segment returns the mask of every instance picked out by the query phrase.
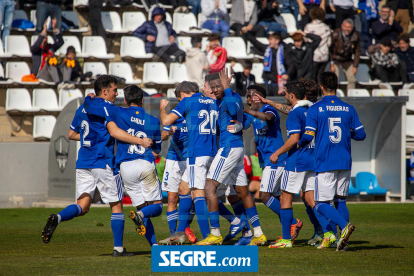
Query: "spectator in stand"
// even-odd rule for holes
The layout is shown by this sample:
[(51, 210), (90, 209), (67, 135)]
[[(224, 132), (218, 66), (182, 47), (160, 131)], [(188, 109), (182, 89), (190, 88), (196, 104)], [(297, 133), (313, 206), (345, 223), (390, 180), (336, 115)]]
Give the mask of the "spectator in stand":
[(400, 82), (407, 83), (407, 76), (405, 66), (401, 66), (401, 64), (397, 55), (397, 54), (391, 52), (392, 44), (390, 39), (386, 38), (381, 41), (380, 46), (380, 51), (375, 53), (371, 56), (372, 62), (372, 72), (373, 78), (377, 78), (383, 83), (378, 86), (387, 89), (393, 89), (389, 83), (390, 82)]
[[(282, 40), (290, 36), (291, 36), (294, 41), (294, 44), (287, 44), (283, 43), (283, 46), (286, 52), (285, 55), (285, 63), (287, 67), (287, 75), (289, 76), (289, 80), (294, 80), (302, 77), (305, 78), (312, 78), (314, 52), (319, 45), (321, 41), (321, 37), (317, 35), (311, 33), (307, 34), (302, 31), (297, 31), (290, 34), (286, 34), (282, 35)], [(304, 39), (305, 37), (312, 42), (305, 42)]]
[(92, 75), (92, 72), (87, 72), (84, 74), (79, 62), (76, 58), (76, 50), (72, 45), (67, 48), (66, 56), (62, 61), (59, 66), (60, 75), (62, 76), (62, 83), (58, 85), (58, 90), (65, 89), (71, 89), (75, 87), (73, 83), (78, 83), (82, 81), (89, 81)]
[(353, 19), (354, 17), (354, 1), (352, 0), (329, 0), (329, 4), (331, 9), (335, 14), (336, 17), (335, 22), (335, 27), (336, 29), (340, 28), (341, 25), (344, 20), (348, 18)]
[(281, 15), (278, 11), (277, 2), (276, 0), (260, 0), (258, 3), (260, 10), (258, 16), (258, 24), (262, 26), (263, 27), (265, 31), (265, 35), (267, 36), (269, 32), (284, 33), (288, 32), (287, 31), (287, 27), (275, 21), (275, 17)]
[(226, 0), (201, 0), (201, 4), (202, 14), (203, 20), (205, 20), (202, 25), (202, 28), (208, 29), (215, 33), (220, 34), (222, 38), (229, 36), (229, 32), (230, 28), (224, 19), (224, 17), (227, 13)]
[[(63, 39), (59, 29), (57, 27), (57, 18), (52, 18), (53, 37), (54, 43), (50, 45), (47, 41), (47, 28), (46, 21), (44, 21), (43, 30), (39, 35), (35, 43), (31, 46), (32, 60), (32, 64), (31, 75), (28, 75), (33, 79), (42, 79), (46, 81), (58, 83), (60, 80), (58, 72), (57, 62), (57, 58), (54, 53), (64, 44)], [(27, 77), (25, 80), (30, 81)]]
[(201, 46), (202, 38), (195, 36), (191, 38), (192, 48), (187, 49), (186, 56), (187, 77), (189, 81), (196, 82), (200, 88), (204, 86), (204, 77), (206, 72), (207, 58), (205, 52), (201, 50)]
[(300, 27), (301, 25), (301, 29), (304, 29), (306, 25), (310, 23), (313, 19), (311, 19), (310, 15), (310, 11), (315, 8), (319, 8), (325, 11), (325, 0), (296, 0), (299, 6), (299, 11), (302, 17)]
[(227, 61), (227, 53), (226, 49), (219, 45), (220, 40), (220, 36), (216, 34), (210, 34), (208, 38), (209, 44), (207, 47), (206, 52), (207, 50), (208, 67), (204, 68), (209, 70), (209, 74), (212, 74), (220, 72), (225, 66), (225, 64)]
[(89, 16), (88, 21), (91, 28), (92, 34), (92, 36), (101, 36), (106, 42), (106, 34), (102, 23), (101, 16), (103, 1), (101, 0), (89, 0)]
[(321, 7), (316, 7), (311, 9), (309, 13), (310, 17), (312, 21), (304, 27), (304, 32), (308, 34), (311, 33), (317, 35), (321, 37), (321, 41), (314, 53), (313, 64), (312, 79), (316, 81), (318, 76), (323, 72), (324, 72), (326, 67), (329, 60), (329, 48), (332, 44), (331, 35), (331, 31), (328, 25), (324, 24), (325, 18), (325, 12)]
[(298, 2), (295, 0), (282, 0), (282, 9), (281, 13), (293, 13), (296, 22), (297, 20), (298, 22), (299, 9)]
[[(171, 24), (165, 20), (165, 11), (159, 7), (155, 7), (152, 13), (152, 19), (145, 22), (131, 34), (145, 41), (145, 48), (147, 53), (152, 53), (162, 58), (166, 63), (177, 61), (181, 63), (185, 61), (185, 52), (179, 49), (175, 43), (176, 32), (173, 30)], [(174, 58), (169, 57), (173, 54)]]
[(198, 17), (198, 15), (201, 11), (202, 13), (201, 4), (201, 0), (187, 0), (188, 4), (191, 6), (192, 6), (191, 12), (194, 14), (197, 19)]
[(368, 53), (371, 55), (380, 50), (380, 42), (386, 39), (392, 40), (391, 41), (393, 48), (397, 47), (397, 38), (399, 34), (403, 31), (402, 27), (394, 20), (394, 11), (391, 10), (389, 6), (385, 5), (381, 8), (380, 16), (379, 20), (372, 22), (372, 32), (377, 44), (368, 47)]
[(175, 13), (186, 13), (190, 12), (189, 6), (187, 1), (185, 0), (170, 0), (170, 4), (173, 6), (174, 12)]
[(3, 27), (3, 31), (1, 37), (3, 44), (3, 49), (5, 46), (5, 41), (7, 36), (10, 35), (11, 28), (13, 19), (13, 13), (15, 9), (15, 1), (9, 0), (0, 0), (0, 28)]
[(372, 43), (372, 35), (370, 31), (372, 23), (378, 18), (378, 0), (359, 0), (358, 7), (360, 12), (359, 15), (361, 23), (361, 31), (360, 35), (361, 45), (361, 55), (365, 56), (368, 48)]
[(399, 36), (398, 40), (399, 48), (396, 49), (395, 52), (399, 58), (401, 62), (401, 65), (405, 67), (406, 69), (407, 75), (407, 79), (408, 83), (414, 83), (414, 48), (410, 46), (410, 39), (408, 35), (404, 34)]
[(250, 61), (244, 61), (243, 66), (243, 72), (234, 72), (233, 69), (235, 63), (233, 60), (231, 63), (231, 70), (233, 75), (234, 73), (235, 81), (235, 92), (238, 93), (241, 97), (245, 96), (247, 91), (247, 87), (255, 84), (255, 76), (251, 74), (252, 66), (252, 62)]
[(407, 34), (410, 22), (414, 22), (413, 8), (413, 4), (412, 0), (387, 0), (386, 4), (389, 6), (394, 13), (395, 17), (395, 21), (399, 23), (399, 25), (403, 28), (403, 32), (401, 33)]
[(360, 41), (359, 33), (355, 30), (352, 19), (345, 19), (342, 24), (340, 29), (336, 29), (332, 34), (332, 45), (330, 53), (331, 64), (330, 67), (330, 71), (335, 73), (339, 78), (339, 72), (341, 66), (344, 71), (346, 78), (348, 82), (347, 89), (354, 89), (356, 84), (356, 80), (355, 76), (357, 72), (361, 52)]
[(263, 44), (256, 39), (253, 35), (247, 33), (246, 37), (254, 46), (258, 50), (260, 55), (264, 56), (263, 63), (264, 67), (262, 77), (265, 83), (264, 86), (269, 96), (275, 96), (279, 94), (279, 91), (283, 91), (283, 85), (280, 85), (280, 90), (277, 84), (287, 82), (289, 77), (286, 73), (285, 62), (284, 48), (281, 44), (281, 38), (280, 34), (276, 33), (268, 34), (269, 45)]
[(263, 27), (257, 24), (258, 20), (256, 2), (253, 0), (233, 0), (231, 11), (230, 24), (230, 28), (235, 31), (237, 36), (242, 36), (246, 41), (246, 33), (249, 33), (257, 37), (264, 37), (265, 32)]
[(56, 19), (57, 20), (56, 25), (56, 27), (60, 32), (61, 28), (61, 7), (62, 1), (60, 0), (39, 0), (36, 4), (36, 27), (35, 34), (37, 34), (42, 31), (43, 24), (49, 16)]

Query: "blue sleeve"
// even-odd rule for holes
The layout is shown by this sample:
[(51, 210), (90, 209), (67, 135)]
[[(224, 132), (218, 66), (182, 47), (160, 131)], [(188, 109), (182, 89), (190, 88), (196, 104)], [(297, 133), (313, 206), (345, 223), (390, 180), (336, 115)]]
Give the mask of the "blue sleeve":
[(112, 106), (103, 106), (104, 114), (105, 114), (105, 118), (107, 122), (115, 122), (116, 124), (116, 118), (117, 120), (119, 109), (122, 107)]
[(312, 106), (308, 109), (306, 119), (306, 125), (305, 129), (307, 130), (314, 131), (316, 134), (317, 130), (317, 110), (318, 110), (316, 106)]
[(79, 133), (80, 133), (80, 130), (81, 126), (79, 125), (78, 116), (78, 112), (79, 108), (76, 112), (72, 122), (70, 126), (70, 130), (71, 129), (76, 132)]
[(296, 133), (301, 133), (301, 126), (300, 119), (297, 113), (295, 112), (290, 112), (288, 115), (286, 122), (286, 124), (289, 136), (290, 135)]
[(263, 111), (263, 113), (269, 113), (273, 115), (274, 115), (274, 119), (271, 121), (274, 123), (276, 123), (279, 118), (280, 121), (280, 116), (277, 110), (274, 108), (270, 106), (266, 106)]
[(148, 33), (147, 30), (148, 30), (147, 25), (148, 25), (147, 22), (144, 22), (141, 26), (136, 29), (132, 34), (132, 36), (135, 36), (139, 38), (144, 41), (146, 41), (147, 33)]
[(365, 140), (366, 136), (366, 133), (364, 129), (359, 129), (359, 130), (355, 132), (353, 131), (351, 131), (351, 138), (357, 141), (361, 141)]
[(87, 96), (85, 99), (84, 104), (84, 108), (87, 113), (103, 118), (106, 118), (106, 115), (104, 109), (100, 106), (95, 104), (91, 97)]
[(304, 135), (303, 135), (298, 143), (298, 147), (300, 148), (304, 148), (307, 145), (314, 139), (314, 135), (311, 135), (310, 132), (312, 131), (306, 131)]
[(156, 123), (157, 128), (155, 129), (153, 145), (152, 146), (152, 150), (157, 153), (160, 153), (161, 149), (162, 142), (161, 137), (161, 133), (160, 128), (161, 130), (160, 121), (157, 119), (155, 123)]
[(171, 127), (170, 125), (168, 126), (163, 126), (163, 131), (169, 131)]
[(230, 116), (236, 116), (241, 108), (242, 108), (238, 102), (236, 97), (233, 96), (233, 92), (231, 88), (228, 88), (224, 90), (225, 101), (225, 105), (227, 108), (228, 113), (229, 111)]
[(353, 115), (352, 119), (352, 123), (351, 127), (352, 131), (356, 132), (362, 129), (363, 130), (364, 128), (355, 109), (352, 106)]
[(185, 117), (185, 115), (187, 111), (187, 98), (182, 99), (179, 103), (171, 112), (175, 113), (179, 118)]
[(250, 128), (252, 121), (251, 123), (251, 118), (250, 116), (252, 115), (244, 113), (243, 116), (243, 129), (245, 130)]

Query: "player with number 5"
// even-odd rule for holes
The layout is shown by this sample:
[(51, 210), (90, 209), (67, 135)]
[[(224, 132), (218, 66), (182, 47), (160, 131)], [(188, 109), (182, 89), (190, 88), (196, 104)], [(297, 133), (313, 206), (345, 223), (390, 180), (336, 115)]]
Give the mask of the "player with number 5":
[[(319, 76), (319, 81), (324, 97), (322, 100), (312, 106), (308, 109), (306, 121), (306, 131), (298, 143), (298, 147), (303, 148), (315, 138), (315, 173), (317, 173), (317, 180), (315, 184), (315, 203), (314, 211), (320, 213), (327, 219), (339, 226), (341, 230), (341, 235), (337, 245), (337, 250), (341, 250), (348, 244), (348, 240), (355, 228), (353, 224), (349, 222), (349, 214), (346, 204), (346, 200), (350, 183), (352, 159), (351, 154), (351, 139), (361, 141), (365, 139), (366, 135), (362, 124), (354, 107), (340, 100), (336, 95), (336, 91), (338, 84), (338, 79), (335, 73), (325, 72)], [(337, 209), (333, 208), (329, 203), (333, 199)]]

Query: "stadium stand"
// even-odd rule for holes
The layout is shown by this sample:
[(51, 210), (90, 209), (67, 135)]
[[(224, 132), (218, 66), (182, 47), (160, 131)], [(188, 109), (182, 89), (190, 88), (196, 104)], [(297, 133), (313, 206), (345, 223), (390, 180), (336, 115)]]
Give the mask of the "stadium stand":
[(414, 111), (414, 90), (404, 89), (400, 89), (398, 92), (398, 96), (408, 96), (409, 98), (409, 100), (406, 105), (408, 110), (413, 111)]
[(92, 72), (92, 76), (96, 76), (106, 74), (108, 74), (107, 69), (104, 63), (102, 62), (85, 62), (84, 65), (84, 70), (87, 72)]
[(145, 17), (144, 13), (140, 12), (124, 12), (122, 18), (122, 29), (127, 30), (125, 31), (131, 32), (135, 30), (146, 21), (146, 17)]
[(172, 63), (171, 62), (170, 67), (169, 80), (173, 82), (178, 84), (179, 83), (187, 80), (187, 69), (185, 65), (186, 64)]
[(255, 55), (249, 54), (247, 54), (245, 41), (240, 37), (226, 37), (224, 38), (223, 39), (223, 46), (227, 51), (227, 53), (229, 58), (240, 59), (253, 59)]
[(23, 82), (21, 81), (23, 76), (31, 74), (30, 73), (30, 69), (27, 63), (25, 62), (7, 62), (6, 67), (6, 78), (11, 79), (13, 82), (28, 85), (36, 85), (39, 83), (37, 82)]
[(385, 97), (383, 96), (390, 97), (394, 97), (395, 95), (393, 91), (389, 89), (373, 89), (372, 92), (372, 96), (375, 97)]
[(145, 48), (145, 43), (140, 39), (136, 37), (132, 36), (123, 36), (121, 39), (120, 56), (124, 59), (152, 59), (154, 55), (151, 53), (146, 53)]
[(58, 103), (56, 93), (53, 89), (49, 88), (40, 89), (36, 88), (37, 89), (33, 89), (33, 99), (32, 104), (33, 108), (46, 111), (53, 112), (58, 112), (62, 110), (62, 108), (58, 106)]
[(366, 89), (349, 89), (348, 92), (348, 96), (351, 97), (369, 97), (371, 96), (368, 90)]
[(120, 16), (119, 16), (118, 12), (114, 11), (109, 11), (111, 12), (102, 12), (101, 14), (101, 18), (103, 26), (106, 32), (109, 33), (119, 34), (126, 33), (129, 31), (127, 30), (122, 29), (121, 20)]
[(144, 62), (144, 67), (143, 80), (144, 84), (154, 84), (169, 85), (174, 84), (174, 81), (169, 80), (167, 67), (164, 63), (160, 62), (146, 62), (145, 64)]
[(111, 59), (115, 58), (115, 55), (111, 53), (109, 54), (107, 53), (107, 49), (106, 44), (103, 38), (99, 36), (84, 36), (82, 42), (82, 54), (83, 56), (94, 57), (100, 59)]
[(36, 115), (38, 116), (34, 116), (33, 129), (33, 137), (35, 140), (38, 139), (50, 139), (52, 135), (55, 123), (56, 123), (56, 118), (52, 115)]
[(59, 107), (63, 109), (69, 102), (77, 98), (81, 98), (83, 97), (82, 92), (78, 89), (63, 89), (59, 91)]
[(27, 38), (23, 35), (10, 35), (6, 37), (5, 46), (5, 53), (13, 56), (22, 57), (30, 57), (32, 56)]
[(388, 191), (380, 186), (377, 177), (373, 174), (369, 172), (360, 172), (356, 174), (356, 188), (361, 191), (360, 192), (361, 195), (385, 195)]
[(7, 112), (36, 112), (40, 111), (40, 109), (32, 106), (32, 103), (29, 91), (25, 88), (10, 88), (12, 89), (7, 89), (6, 96), (6, 104), (5, 108)]
[(142, 82), (141, 79), (133, 79), (133, 75), (130, 64), (126, 62), (111, 62), (109, 65), (109, 74), (112, 75), (126, 79), (126, 84), (139, 84)]

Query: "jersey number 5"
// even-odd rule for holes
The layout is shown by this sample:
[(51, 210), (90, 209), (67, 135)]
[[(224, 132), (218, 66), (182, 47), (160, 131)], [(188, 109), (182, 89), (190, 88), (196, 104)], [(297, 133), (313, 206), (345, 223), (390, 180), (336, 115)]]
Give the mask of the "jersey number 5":
[(342, 135), (342, 130), (340, 127), (340, 126), (334, 124), (340, 124), (341, 122), (341, 118), (328, 118), (329, 122), (329, 133), (334, 133), (333, 135), (329, 135), (329, 138), (332, 143), (338, 143), (341, 141)]
[[(144, 148), (139, 145), (133, 144), (131, 144), (128, 149), (128, 153), (131, 154), (137, 153), (138, 154), (144, 154), (145, 152), (145, 148)], [(135, 136), (139, 138), (146, 138), (147, 136), (145, 132), (139, 131), (136, 134), (134, 129), (131, 128), (127, 130), (128, 134)]]

